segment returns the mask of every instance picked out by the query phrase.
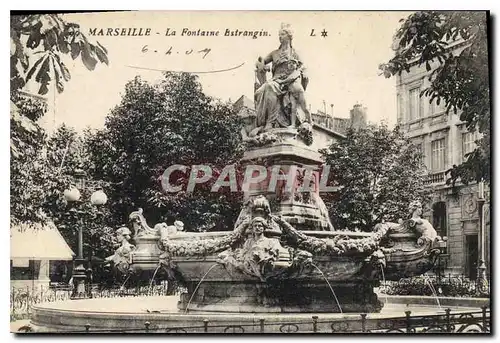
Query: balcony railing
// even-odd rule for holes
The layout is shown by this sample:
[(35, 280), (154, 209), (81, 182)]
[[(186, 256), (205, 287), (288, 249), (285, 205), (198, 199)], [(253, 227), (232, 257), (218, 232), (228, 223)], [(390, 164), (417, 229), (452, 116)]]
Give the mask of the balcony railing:
[(446, 180), (445, 174), (444, 170), (443, 172), (432, 173), (428, 175), (424, 182), (425, 185), (438, 184), (444, 184)]

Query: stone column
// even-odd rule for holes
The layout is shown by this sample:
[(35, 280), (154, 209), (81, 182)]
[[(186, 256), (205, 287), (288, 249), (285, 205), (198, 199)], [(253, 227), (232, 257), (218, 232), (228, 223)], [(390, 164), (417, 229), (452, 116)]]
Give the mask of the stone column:
[(50, 283), (50, 278), (49, 274), (50, 268), (50, 261), (48, 260), (40, 260), (39, 270), (38, 271), (38, 275), (34, 275), (35, 279), (36, 279), (36, 283), (38, 286), (37, 288), (42, 291), (47, 289), (49, 287)]

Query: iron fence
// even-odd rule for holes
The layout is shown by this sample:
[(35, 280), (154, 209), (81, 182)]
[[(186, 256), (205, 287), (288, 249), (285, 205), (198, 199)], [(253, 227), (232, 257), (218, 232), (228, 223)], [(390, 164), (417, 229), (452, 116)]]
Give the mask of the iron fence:
[[(71, 298), (72, 287), (62, 287), (34, 290), (28, 286), (26, 289), (22, 288), (12, 288), (10, 300), (10, 315), (11, 321), (30, 318), (32, 306), (41, 303), (67, 300)], [(167, 296), (167, 285), (154, 285), (151, 287), (144, 286), (133, 288), (124, 288), (102, 289), (96, 285), (92, 287), (92, 298), (107, 298), (133, 296)], [(176, 293), (182, 292), (181, 287)]]
[[(452, 313), (451, 309), (446, 309), (444, 314), (424, 315), (412, 315), (410, 311), (406, 311), (400, 316), (385, 318), (371, 318), (366, 313), (346, 318), (341, 321), (313, 316), (309, 320), (282, 322), (266, 321), (263, 317), (251, 323), (231, 324), (221, 324), (204, 319), (201, 325), (183, 326), (168, 325), (169, 323), (158, 323), (144, 322), (143, 327), (132, 329), (106, 329), (94, 328), (89, 324), (84, 325), (80, 330), (64, 331), (66, 333), (155, 333), (159, 334), (212, 333), (240, 334), (249, 333), (280, 333), (284, 334), (295, 333), (310, 333), (357, 334), (380, 333), (386, 334), (401, 333), (405, 334), (444, 333), (450, 334), (471, 333), (491, 334), (490, 310), (485, 306), (476, 311), (465, 312), (459, 311)], [(30, 326), (25, 326), (21, 331), (26, 332), (32, 331)]]

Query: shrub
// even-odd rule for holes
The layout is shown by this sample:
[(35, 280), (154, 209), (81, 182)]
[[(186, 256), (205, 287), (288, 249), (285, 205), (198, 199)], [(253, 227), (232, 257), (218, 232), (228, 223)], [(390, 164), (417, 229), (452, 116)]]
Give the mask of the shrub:
[(419, 277), (405, 278), (398, 281), (388, 281), (380, 287), (381, 292), (388, 295), (414, 295), (433, 296), (435, 292), (438, 296), (451, 297), (489, 297), (489, 290), (486, 292), (481, 292), (477, 288), (476, 281), (471, 280), (462, 276), (444, 277), (440, 279), (435, 277), (423, 276), (417, 276)]

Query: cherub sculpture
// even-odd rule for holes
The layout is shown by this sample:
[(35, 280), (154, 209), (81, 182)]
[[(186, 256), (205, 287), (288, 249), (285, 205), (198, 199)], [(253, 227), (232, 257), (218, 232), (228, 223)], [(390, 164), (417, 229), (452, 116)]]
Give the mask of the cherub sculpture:
[(119, 244), (120, 242), (120, 247), (116, 249), (114, 254), (106, 258), (105, 261), (107, 263), (113, 263), (113, 267), (121, 273), (124, 274), (128, 274), (131, 262), (131, 252), (135, 250), (135, 246), (128, 241), (131, 239), (131, 231), (126, 227), (120, 227), (116, 232), (116, 238)]

